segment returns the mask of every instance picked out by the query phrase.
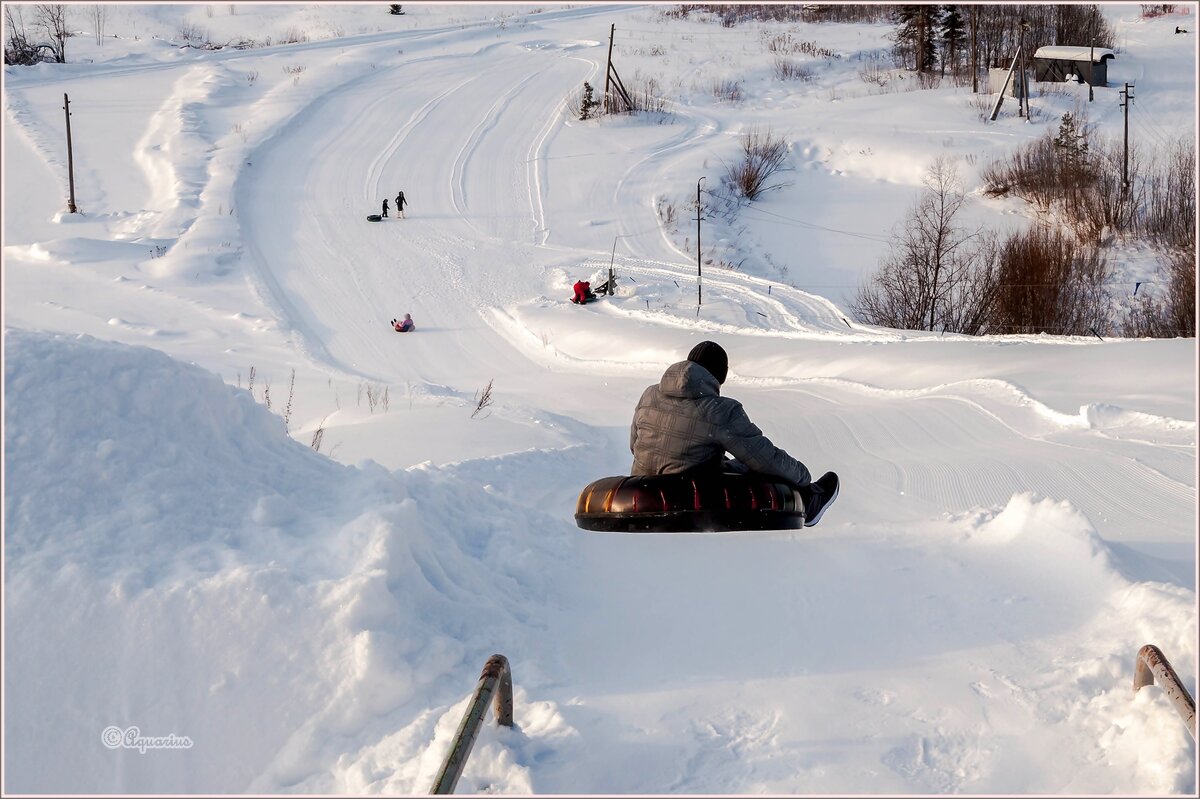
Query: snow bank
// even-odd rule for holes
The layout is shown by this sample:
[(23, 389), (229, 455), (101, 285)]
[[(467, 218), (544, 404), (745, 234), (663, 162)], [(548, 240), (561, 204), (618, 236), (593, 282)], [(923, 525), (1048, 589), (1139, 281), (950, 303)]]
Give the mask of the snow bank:
[[(257, 405), (248, 391), (229, 388), (215, 375), (177, 362), (157, 350), (116, 345), (85, 336), (46, 336), (8, 330), (5, 339), (7, 501), (5, 515), (10, 566), (21, 571), (33, 560), (46, 560), (47, 569), (78, 561), (104, 576), (135, 571), (150, 583), (185, 550), (197, 549), (192, 566), (202, 572), (213, 572), (216, 562), (201, 563), (206, 555), (225, 548), (254, 549), (271, 535), (305, 533), (306, 519), (323, 516), (347, 470), (287, 438), (281, 419)], [(275, 504), (288, 512), (263, 515), (261, 509)]]
[[(394, 476), (372, 463), (343, 467), (286, 437), (282, 420), (213, 375), (153, 350), (76, 337), (8, 330), (5, 336), (6, 605), (7, 783), (11, 790), (152, 792), (278, 790), (304, 782), (327, 787), (333, 763), (346, 752), (417, 719), (440, 718), (469, 692), (486, 657), (508, 645), (536, 652), (537, 610), (558, 574), (571, 572), (561, 523), (515, 505), (496, 492), (425, 465)], [(102, 746), (101, 731), (138, 726), (143, 735), (188, 737), (191, 748), (148, 753)], [(433, 744), (432, 731), (412, 743), (419, 748)], [(539, 667), (529, 658), (521, 666), (531, 678)], [(425, 759), (438, 762), (448, 740)], [(406, 783), (406, 791), (424, 791), (425, 784)]]
[[(789, 534), (684, 537), (580, 536), (553, 498), (580, 480), (594, 451), (582, 446), (389, 473), (371, 462), (341, 467), (287, 437), (279, 418), (215, 376), (154, 351), (79, 337), (11, 330), (6, 333), (6, 667), (9, 788), (66, 792), (425, 792), (444, 756), (482, 663), (495, 651), (516, 658), (518, 728), (485, 727), (460, 790), (522, 793), (650, 789), (677, 780), (681, 791), (971, 790), (1092, 792), (1119, 783), (1170, 792), (1193, 781), (1181, 724), (1154, 690), (1129, 698), (1130, 658), (1144, 642), (1159, 643), (1183, 672), (1195, 659), (1193, 592), (1164, 583), (1131, 582), (1088, 518), (1071, 504), (1019, 493), (1002, 505), (941, 522)], [(146, 736), (185, 736), (192, 746), (166, 752), (104, 747), (101, 732), (136, 727)], [(1066, 752), (1071, 768), (1045, 760), (1065, 736), (1085, 736), (1096, 747)], [(851, 767), (830, 739), (830, 720), (861, 752)], [(768, 718), (738, 710), (747, 691), (753, 707), (773, 707)], [(953, 730), (978, 729), (981, 749)]]
[(1080, 407), (1080, 416), (1090, 428), (1108, 433), (1139, 432), (1144, 436), (1155, 436), (1154, 440), (1172, 433), (1179, 433), (1193, 438), (1182, 438), (1184, 444), (1194, 438), (1196, 427), (1195, 421), (1175, 419), (1137, 411), (1132, 411), (1122, 407), (1106, 403), (1096, 403)]

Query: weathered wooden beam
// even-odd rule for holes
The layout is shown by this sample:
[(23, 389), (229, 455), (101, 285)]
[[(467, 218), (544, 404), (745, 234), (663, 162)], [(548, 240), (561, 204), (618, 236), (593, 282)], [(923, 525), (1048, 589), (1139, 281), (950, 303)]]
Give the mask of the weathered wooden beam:
[(1196, 740), (1197, 728), (1194, 700), (1180, 681), (1176, 673), (1159, 648), (1151, 644), (1147, 644), (1140, 649), (1137, 656), (1133, 688), (1134, 692), (1157, 681), (1185, 724), (1193, 739)]
[(431, 788), (430, 794), (452, 794), (465, 766), (476, 740), (490, 701), (495, 695), (494, 712), (497, 723), (502, 726), (513, 727), (513, 706), (511, 672), (508, 660), (504, 655), (494, 654), (485, 665), (471, 701), (455, 735), (450, 751)]

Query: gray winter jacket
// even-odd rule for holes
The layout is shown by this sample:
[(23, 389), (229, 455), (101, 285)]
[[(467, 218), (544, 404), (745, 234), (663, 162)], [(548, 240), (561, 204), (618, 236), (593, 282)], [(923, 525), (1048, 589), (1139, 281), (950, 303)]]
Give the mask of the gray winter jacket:
[(726, 451), (751, 470), (783, 478), (801, 487), (811, 482), (809, 469), (770, 442), (748, 417), (739, 402), (719, 396), (720, 384), (707, 369), (691, 361), (683, 361), (669, 366), (658, 384), (647, 387), (638, 403), (631, 428), (630, 446), (634, 457), (631, 475), (673, 474), (704, 465), (719, 466)]

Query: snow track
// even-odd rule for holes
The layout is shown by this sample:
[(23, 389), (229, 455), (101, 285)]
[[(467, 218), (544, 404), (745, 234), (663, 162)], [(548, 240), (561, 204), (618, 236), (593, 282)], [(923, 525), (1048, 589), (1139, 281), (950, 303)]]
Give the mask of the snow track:
[[(393, 383), (415, 377), (432, 386), (476, 387), (498, 374), (516, 382), (514, 399), (531, 407), (545, 406), (546, 399), (522, 394), (520, 376), (532, 370), (571, 368), (545, 350), (530, 349), (543, 317), (578, 311), (560, 306), (527, 307), (497, 316), (492, 310), (544, 292), (581, 237), (540, 212), (557, 194), (549, 187), (567, 179), (558, 166), (573, 154), (558, 150), (564, 98), (595, 66), (559, 48), (485, 42), (479, 47), (468, 34), (461, 49), (421, 57), (383, 72), (369, 84), (325, 93), (274, 138), (271, 150), (255, 158), (255, 180), (246, 184), (238, 206), (248, 209), (246, 231), (272, 292), (293, 298), (301, 329), (324, 344), (313, 355), (331, 366)], [(1097, 511), (1101, 528), (1129, 539), (1152, 537), (1154, 528), (1171, 523), (1169, 506), (1195, 498), (1181, 465), (1155, 469), (1118, 453), (1095, 449), (1102, 437), (1079, 416), (1060, 413), (1004, 382), (937, 383), (923, 389), (874, 391), (859, 383), (802, 381), (749, 381), (758, 406), (797, 420), (779, 441), (821, 470), (821, 453), (837, 453), (844, 470), (912, 512), (994, 505), (1023, 490), (1069, 498)], [(653, 218), (627, 216), (632, 209), (648, 208), (654, 185), (672, 175), (689, 152), (722, 131), (718, 119), (684, 113), (657, 145), (613, 178), (607, 195), (623, 213), (614, 229), (635, 255), (618, 258), (618, 275), (639, 299), (600, 305), (590, 317), (619, 342), (624, 335), (605, 326), (604, 319), (670, 326), (686, 336), (720, 336), (786, 354), (811, 342), (870, 347), (874, 343), (937, 347), (939, 341), (852, 324), (830, 300), (740, 272), (710, 267), (703, 276), (707, 304), (739, 312), (734, 324), (683, 313), (692, 276), (687, 260), (660, 235), (632, 234)], [(402, 188), (411, 203), (408, 218), (372, 225), (359, 220)], [(400, 340), (388, 333), (387, 319), (412, 311), (423, 336)], [(449, 337), (451, 357), (426, 357), (425, 337)], [(607, 259), (576, 247), (583, 272), (604, 272)], [(280, 197), (283, 224), (257, 220)], [(881, 520), (895, 514), (890, 502), (864, 514)], [(905, 453), (931, 449), (939, 456), (912, 461)], [(1139, 500), (1154, 495), (1173, 497), (1165, 506)], [(462, 77), (464, 58), (472, 65), (471, 76)], [(306, 163), (303, 152), (324, 154)], [(745, 374), (735, 357), (732, 373)]]

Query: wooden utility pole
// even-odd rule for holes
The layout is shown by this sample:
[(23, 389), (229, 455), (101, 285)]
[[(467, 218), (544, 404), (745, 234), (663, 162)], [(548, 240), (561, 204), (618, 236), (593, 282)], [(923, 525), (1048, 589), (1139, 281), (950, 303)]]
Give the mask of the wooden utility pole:
[(1127, 190), (1129, 186), (1128, 168), (1129, 164), (1129, 106), (1135, 98), (1131, 92), (1132, 86), (1126, 81), (1123, 89), (1120, 93), (1122, 97), (1122, 102), (1120, 106), (1124, 111), (1124, 148), (1123, 173), (1123, 187)]
[(612, 63), (611, 58), (615, 33), (615, 22), (610, 26), (610, 39), (606, 67), (606, 78), (604, 92), (604, 111), (606, 114), (610, 113), (610, 103), (609, 94), (610, 78), (612, 67)]
[(701, 260), (701, 242), (700, 238), (701, 212), (702, 207), (701, 200), (701, 183), (706, 177), (706, 176), (699, 179), (697, 183), (697, 264), (698, 282), (697, 286), (698, 294), (698, 309), (702, 302), (702, 283)]
[(1092, 51), (1087, 67), (1087, 102), (1091, 102), (1096, 99), (1096, 69), (1096, 16), (1099, 12), (1098, 6), (1092, 6)]
[(77, 213), (77, 207), (75, 201), (75, 194), (73, 172), (73, 156), (69, 104), (68, 94), (64, 93), (64, 109), (66, 117), (66, 125), (68, 160), (69, 192), (69, 202), (68, 207), (69, 213)]
[(1089, 60), (1088, 80), (1089, 90), (1089, 102), (1094, 101), (1094, 58), (1095, 36), (1093, 32)]
[(1014, 80), (1014, 75), (1020, 55), (1020, 51), (1018, 50), (1009, 69), (1004, 82), (1001, 87), (995, 104), (989, 118), (990, 121), (995, 121), (1003, 101), (1005, 92), (1008, 88), (1009, 84)]
[(624, 104), (624, 110), (631, 113), (636, 110), (634, 102), (625, 87), (617, 71), (612, 62), (612, 52), (615, 35), (615, 24), (611, 24), (610, 29), (610, 38), (606, 68), (606, 73), (604, 93), (604, 114), (616, 113), (613, 102), (610, 96), (610, 92), (617, 95)]
[(1018, 102), (1018, 117), (1026, 117), (1025, 109), (1026, 110), (1024, 85), (1025, 83), (1023, 51), (1023, 38), (1025, 30), (1027, 26), (1026, 22), (1022, 19), (1019, 24), (1018, 50), (1017, 52), (1018, 70), (1016, 82), (1013, 87), (1017, 90)]

